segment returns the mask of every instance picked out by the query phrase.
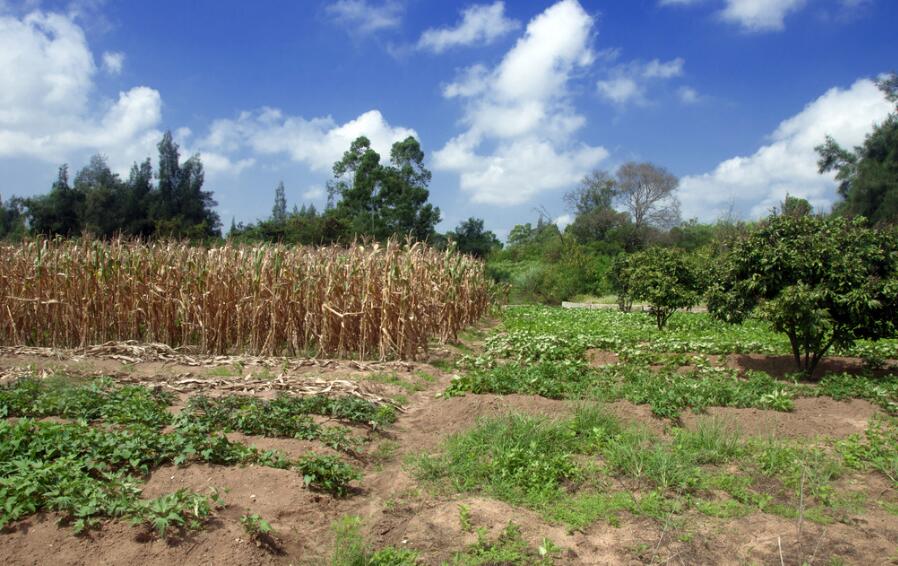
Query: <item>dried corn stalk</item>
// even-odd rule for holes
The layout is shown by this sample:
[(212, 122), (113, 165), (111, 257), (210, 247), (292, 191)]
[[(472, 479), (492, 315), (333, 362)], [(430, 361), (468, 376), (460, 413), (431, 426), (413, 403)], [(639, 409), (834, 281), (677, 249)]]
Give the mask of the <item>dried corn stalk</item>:
[[(439, 252), (420, 244), (396, 243), (311, 248), (268, 244), (248, 246), (228, 244), (210, 248), (170, 242), (140, 243), (118, 240), (109, 242), (59, 239), (0, 245), (0, 344), (68, 348), (132, 340), (159, 345), (159, 356), (188, 354), (352, 357), (360, 359), (414, 359), (426, 351), (429, 340), (444, 342), (455, 338), (459, 330), (479, 319), (490, 306), (492, 289), (481, 262), (450, 251)], [(133, 356), (125, 349), (118, 353), (123, 359)]]

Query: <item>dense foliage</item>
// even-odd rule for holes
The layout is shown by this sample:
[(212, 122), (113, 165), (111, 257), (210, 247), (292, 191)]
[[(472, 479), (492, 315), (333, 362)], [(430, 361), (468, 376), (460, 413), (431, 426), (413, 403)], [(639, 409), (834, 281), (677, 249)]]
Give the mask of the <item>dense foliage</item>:
[(893, 338), (898, 330), (898, 242), (895, 233), (868, 228), (862, 219), (851, 221), (836, 217), (776, 215), (748, 237), (737, 243), (722, 265), (708, 294), (708, 309), (721, 320), (738, 323), (755, 311), (771, 323), (774, 330), (787, 334), (797, 366), (808, 375), (812, 375), (820, 359), (834, 346), (848, 347), (857, 339)]
[(625, 267), (615, 270), (615, 279), (627, 281), (619, 285), (623, 290), (623, 296), (648, 303), (650, 314), (654, 317), (659, 330), (663, 329), (671, 315), (678, 309), (689, 309), (698, 303), (702, 291), (697, 267), (689, 257), (680, 250), (654, 247), (629, 256)]
[(78, 173), (70, 185), (67, 166), (62, 166), (50, 192), (24, 201), (31, 233), (45, 235), (79, 236), (85, 232), (104, 238), (123, 235), (147, 238), (157, 236), (200, 239), (220, 236), (220, 219), (213, 208), (216, 204), (210, 192), (203, 190), (204, 170), (199, 156), (195, 155), (185, 161), (180, 160), (179, 148), (169, 131), (158, 144), (159, 158), (155, 176), (149, 159), (133, 166), (128, 179), (124, 181), (111, 171), (104, 158), (98, 154)]
[[(825, 143), (817, 148), (820, 158), (818, 163), (820, 172), (835, 171), (839, 186), (839, 193), (844, 199), (837, 207), (837, 212), (852, 216), (863, 216), (878, 224), (894, 224), (898, 219), (898, 105), (882, 123), (875, 126), (862, 145), (851, 150), (843, 149), (832, 137), (827, 137)], [(891, 103), (898, 104), (898, 76), (894, 74), (878, 80), (877, 84)]]
[(312, 206), (304, 206), (288, 214), (283, 182), (276, 189), (274, 207), (270, 218), (250, 225), (233, 225), (227, 237), (240, 241), (271, 241), (306, 244), (348, 243), (360, 239), (385, 240), (392, 237), (409, 237), (417, 241), (434, 241), (436, 237), (435, 226), (440, 220), (440, 211), (428, 202), (431, 173), (424, 166), (424, 154), (418, 141), (412, 137), (393, 144), (388, 165), (381, 162), (381, 157), (372, 147), (369, 139), (363, 136), (356, 139), (333, 168), (334, 178), (328, 183), (328, 206), (321, 214)]

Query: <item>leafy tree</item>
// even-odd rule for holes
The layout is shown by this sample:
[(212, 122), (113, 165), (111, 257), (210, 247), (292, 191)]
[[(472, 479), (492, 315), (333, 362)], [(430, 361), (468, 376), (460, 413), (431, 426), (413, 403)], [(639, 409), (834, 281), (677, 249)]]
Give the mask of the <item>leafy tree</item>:
[(534, 236), (534, 231), (532, 226), (530, 223), (516, 225), (511, 229), (507, 240), (510, 247), (524, 245), (531, 242)]
[(717, 225), (699, 223), (695, 218), (690, 220), (672, 228), (668, 235), (668, 240), (671, 245), (678, 247), (687, 251), (693, 251), (709, 245), (717, 238), (718, 234)]
[(105, 158), (101, 155), (94, 155), (87, 166), (81, 169), (74, 178), (74, 190), (83, 195), (84, 203), (81, 218), (82, 229), (103, 238), (109, 238), (123, 232), (123, 218), (128, 199), (128, 188), (108, 166)]
[(595, 170), (583, 178), (578, 188), (566, 194), (564, 198), (568, 208), (575, 216), (574, 221), (566, 228), (579, 243), (598, 241), (618, 240), (624, 232), (621, 228), (626, 227), (630, 221), (627, 213), (617, 211), (612, 207), (616, 194), (616, 181), (604, 171)]
[(791, 196), (787, 194), (780, 208), (781, 209), (780, 214), (787, 216), (797, 217), (809, 215), (813, 213), (813, 206), (805, 199)]
[(212, 197), (212, 193), (203, 190), (204, 178), (204, 171), (199, 155), (194, 155), (181, 164), (178, 144), (173, 141), (172, 133), (167, 131), (158, 145), (159, 154), (158, 179), (158, 194), (153, 217), (155, 222), (155, 232), (160, 235), (198, 239), (220, 236), (220, 218), (213, 208), (217, 204)]
[(653, 247), (631, 255), (628, 261), (627, 273), (629, 280), (627, 284), (629, 294), (633, 299), (645, 301), (649, 306), (649, 312), (654, 317), (659, 330), (663, 329), (671, 315), (679, 308), (690, 308), (698, 303), (700, 296), (700, 278), (697, 270), (687, 254), (680, 249)]
[(31, 228), (34, 233), (49, 236), (59, 235), (68, 237), (81, 235), (82, 229), (81, 219), (83, 212), (84, 200), (84, 194), (70, 187), (69, 182), (67, 164), (59, 168), (57, 179), (53, 184), (49, 194), (32, 198), (26, 201)]
[(642, 163), (628, 162), (619, 168), (616, 175), (616, 198), (629, 213), (638, 234), (650, 227), (669, 228), (680, 222), (679, 201), (675, 195), (679, 184), (679, 180), (665, 169), (650, 163)]
[(391, 151), (391, 166), (384, 168), (385, 181), (379, 195), (379, 207), (387, 225), (387, 230), (392, 234), (400, 235), (409, 234), (417, 240), (428, 240), (434, 233), (436, 224), (440, 222), (440, 210), (427, 202), (429, 195), (428, 185), (431, 179), (431, 172), (423, 166), (424, 154), (416, 138), (408, 137), (404, 141), (393, 144)]
[(150, 214), (153, 208), (155, 195), (153, 187), (153, 171), (150, 159), (148, 158), (139, 164), (135, 163), (131, 168), (127, 185), (126, 199), (122, 209), (122, 233), (143, 238), (153, 237), (155, 226)]
[(181, 163), (177, 147), (169, 131), (159, 143), (159, 168), (156, 174), (158, 185), (153, 187), (153, 171), (150, 159), (134, 164), (126, 182), (110, 169), (104, 156), (94, 155), (88, 164), (76, 174), (73, 186), (69, 185), (68, 166), (62, 166), (50, 193), (24, 201), (32, 233), (45, 235), (78, 236), (85, 232), (106, 238), (119, 234), (148, 238), (156, 235), (204, 239), (220, 236), (220, 222), (211, 193), (203, 190), (204, 172), (200, 157), (196, 155)]
[(489, 253), (495, 249), (500, 249), (502, 244), (493, 232), (484, 229), (484, 220), (472, 217), (460, 223), (456, 228), (454, 232), (450, 232), (447, 236), (456, 243), (459, 251), (481, 259), (486, 257)]
[(429, 192), (427, 188), (432, 175), (423, 165), (424, 155), (417, 140), (411, 137), (392, 145), (390, 165), (380, 163), (380, 155), (372, 149), (369, 139), (363, 136), (356, 139), (340, 161), (336, 162), (333, 169), (335, 179), (328, 186), (330, 201), (339, 198), (332, 210), (326, 215), (339, 240), (362, 236), (385, 239), (391, 236), (410, 236), (418, 240), (428, 240), (434, 233), (434, 228), (440, 219), (439, 209), (428, 203)]
[[(876, 223), (895, 223), (898, 219), (898, 107), (867, 136), (863, 144), (850, 151), (842, 147), (829, 135), (824, 143), (816, 148), (820, 157), (818, 164), (820, 173), (835, 171), (839, 184), (838, 191), (844, 200), (836, 206), (836, 211), (851, 216), (864, 216)], [(898, 75), (893, 74), (876, 82), (889, 101), (898, 105)]]
[(720, 268), (708, 294), (708, 308), (719, 319), (735, 323), (741, 322), (753, 312), (770, 321), (774, 328), (788, 336), (797, 368), (808, 377), (812, 376), (821, 358), (834, 346), (846, 346), (861, 338), (876, 339), (895, 336), (898, 322), (898, 239), (894, 232), (869, 228), (863, 218), (852, 220), (836, 217), (775, 215), (746, 238), (736, 243)]
[(14, 197), (5, 203), (0, 194), (0, 239), (20, 239), (26, 234), (24, 203), (22, 199)]
[(271, 220), (276, 223), (284, 223), (287, 218), (287, 206), (284, 182), (282, 180), (275, 189), (275, 199), (272, 211)]
[(634, 265), (631, 255), (621, 253), (612, 262), (611, 268), (608, 274), (609, 283), (613, 292), (616, 294), (619, 308), (622, 312), (631, 312), (633, 300), (631, 284), (632, 278), (631, 276)]
[(598, 209), (607, 209), (612, 207), (613, 200), (616, 195), (614, 179), (609, 176), (607, 172), (598, 169), (589, 173), (582, 179), (578, 188), (565, 194), (564, 200), (569, 210), (578, 215), (585, 214)]

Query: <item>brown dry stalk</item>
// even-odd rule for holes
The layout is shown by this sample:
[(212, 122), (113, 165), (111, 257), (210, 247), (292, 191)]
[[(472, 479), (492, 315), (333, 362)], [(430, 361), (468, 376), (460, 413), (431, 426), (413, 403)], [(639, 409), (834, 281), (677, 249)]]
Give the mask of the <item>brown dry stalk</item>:
[(109, 241), (59, 239), (0, 245), (0, 344), (73, 348), (112, 341), (156, 342), (202, 354), (307, 355), (384, 359), (414, 359), (424, 352), (430, 339), (445, 342), (486, 313), (494, 292), (481, 262), (450, 251), (440, 252), (421, 244), (389, 243), (311, 248), (270, 244), (203, 247), (174, 242), (139, 243), (121, 239)]

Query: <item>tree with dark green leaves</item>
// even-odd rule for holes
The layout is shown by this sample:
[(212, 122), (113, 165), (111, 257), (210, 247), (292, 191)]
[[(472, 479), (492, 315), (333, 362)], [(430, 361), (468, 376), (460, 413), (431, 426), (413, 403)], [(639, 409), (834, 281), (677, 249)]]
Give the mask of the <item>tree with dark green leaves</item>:
[(632, 256), (623, 253), (616, 256), (607, 275), (611, 289), (615, 294), (617, 299), (617, 303), (621, 312), (631, 312), (633, 300), (631, 283), (632, 279), (631, 274), (635, 264), (632, 260)]
[(202, 239), (220, 236), (220, 218), (213, 208), (216, 204), (210, 192), (203, 190), (205, 175), (199, 155), (195, 155), (181, 163), (178, 145), (174, 141), (171, 132), (166, 132), (158, 145), (159, 159), (157, 178), (158, 186), (153, 213), (156, 234), (169, 237), (184, 237), (192, 239)]
[(102, 238), (109, 238), (125, 232), (123, 221), (130, 196), (128, 188), (117, 175), (110, 170), (104, 156), (94, 155), (87, 166), (81, 169), (75, 176), (73, 189), (83, 195), (84, 203), (81, 218), (82, 230)]
[(484, 223), (483, 219), (475, 218), (471, 217), (458, 225), (454, 231), (448, 233), (447, 237), (456, 243), (458, 251), (482, 259), (486, 257), (494, 250), (502, 248), (502, 244), (493, 232), (484, 229)]
[(126, 200), (123, 207), (122, 232), (128, 235), (146, 239), (152, 237), (155, 231), (155, 225), (151, 215), (156, 194), (153, 187), (153, 171), (150, 158), (148, 158), (139, 164), (135, 163), (130, 170), (127, 188)]
[(896, 104), (896, 108), (882, 123), (875, 126), (862, 145), (849, 150), (842, 147), (831, 137), (827, 136), (825, 142), (816, 148), (820, 157), (818, 164), (820, 173), (835, 171), (839, 194), (844, 200), (835, 206), (835, 212), (850, 216), (864, 216), (875, 224), (893, 224), (898, 222), (898, 75), (894, 74), (878, 80), (877, 84), (889, 101)]
[(627, 227), (630, 222), (629, 213), (616, 211), (613, 207), (613, 201), (617, 197), (616, 182), (606, 171), (596, 170), (585, 176), (578, 188), (566, 194), (564, 199), (569, 211), (574, 214), (574, 221), (566, 228), (580, 244), (599, 241), (624, 243), (622, 236), (628, 233)]
[(31, 229), (34, 233), (47, 236), (59, 236), (72, 237), (81, 235), (83, 226), (81, 221), (83, 213), (84, 201), (84, 194), (76, 190), (69, 185), (68, 166), (64, 165), (59, 168), (57, 179), (53, 184), (48, 194), (28, 199), (26, 203)]
[(40, 235), (74, 237), (87, 233), (103, 238), (110, 238), (119, 235), (147, 238), (157, 236), (203, 239), (219, 237), (220, 224), (211, 193), (203, 190), (204, 178), (203, 167), (198, 154), (181, 163), (178, 147), (167, 131), (159, 145), (159, 167), (156, 173), (157, 187), (153, 185), (154, 172), (149, 158), (131, 168), (128, 180), (124, 181), (109, 168), (105, 157), (96, 154), (75, 176), (73, 185), (69, 185), (68, 166), (62, 166), (49, 193), (24, 201), (31, 232)]
[(359, 237), (369, 237), (380, 240), (395, 236), (410, 236), (417, 240), (425, 241), (432, 237), (436, 225), (440, 219), (439, 209), (428, 203), (431, 173), (423, 165), (424, 155), (417, 140), (412, 137), (392, 145), (390, 164), (382, 164), (379, 154), (372, 149), (370, 141), (364, 135), (352, 142), (350, 148), (334, 166), (334, 180), (328, 184), (329, 200), (334, 205), (326, 214), (341, 240)]
[(275, 199), (272, 211), (271, 220), (276, 223), (284, 223), (287, 218), (287, 204), (285, 191), (285, 187), (283, 181), (280, 181), (275, 191)]
[(648, 303), (649, 313), (654, 317), (658, 330), (663, 329), (671, 315), (678, 309), (690, 308), (698, 304), (701, 294), (701, 279), (692, 259), (686, 252), (675, 248), (654, 247), (632, 254), (627, 260), (627, 266), (625, 275), (628, 279), (626, 287), (630, 298)]
[(754, 313), (771, 322), (774, 328), (788, 336), (797, 369), (811, 378), (820, 360), (834, 346), (846, 347), (856, 340), (894, 337), (898, 328), (898, 239), (894, 231), (871, 228), (863, 217), (851, 220), (841, 217), (797, 216), (779, 214), (771, 217), (746, 238), (736, 243), (723, 261), (707, 294), (709, 312), (726, 322), (739, 323)]
[(784, 200), (780, 206), (780, 210), (773, 212), (786, 216), (799, 217), (809, 215), (813, 213), (813, 207), (806, 199), (792, 196), (787, 194)]
[(2, 195), (0, 195), (0, 239), (11, 239), (16, 240), (20, 239), (26, 235), (24, 202), (21, 198), (12, 197), (6, 202), (3, 201)]

